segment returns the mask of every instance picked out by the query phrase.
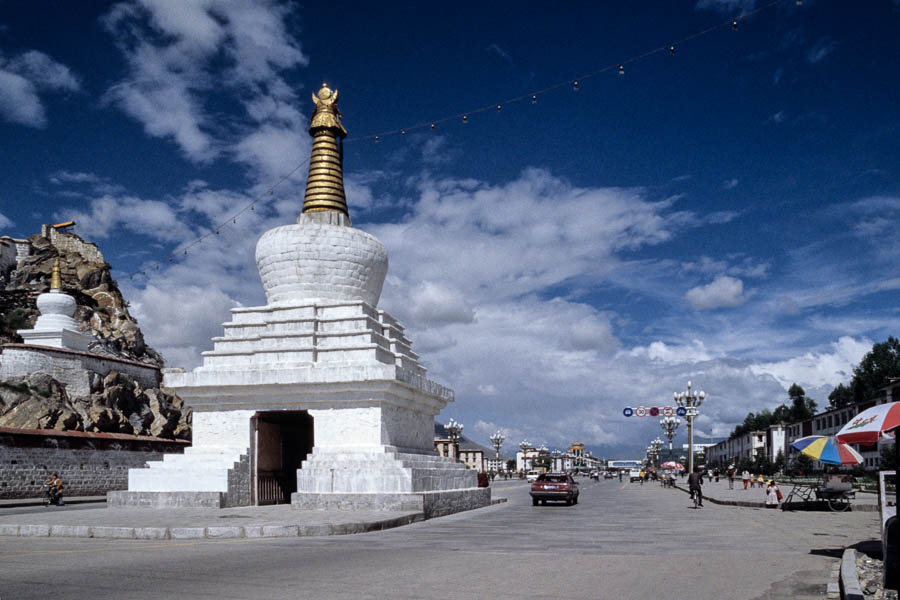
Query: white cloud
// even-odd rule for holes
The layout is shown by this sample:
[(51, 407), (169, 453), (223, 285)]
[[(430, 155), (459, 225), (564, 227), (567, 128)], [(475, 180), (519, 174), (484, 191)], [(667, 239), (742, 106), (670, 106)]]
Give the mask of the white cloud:
[[(288, 172), (308, 150), (309, 142), (306, 135), (299, 135), (304, 118), (295, 107), (296, 94), (281, 76), (283, 71), (307, 64), (308, 60), (287, 30), (284, 20), (290, 9), (289, 5), (272, 1), (246, 3), (227, 0), (208, 0), (202, 3), (180, 2), (125, 2), (115, 5), (104, 18), (104, 24), (115, 37), (129, 67), (128, 75), (109, 89), (104, 97), (144, 125), (147, 135), (172, 139), (190, 161), (206, 162), (225, 152), (232, 158), (248, 166), (256, 179), (270, 179)], [(207, 106), (224, 91), (236, 94), (247, 111), (243, 118), (223, 122)]]
[(429, 281), (424, 281), (413, 289), (410, 299), (411, 306), (409, 310), (417, 321), (435, 324), (464, 323), (471, 323), (474, 319), (474, 313), (471, 305), (460, 291), (449, 286)]
[(821, 61), (834, 51), (838, 47), (839, 43), (826, 37), (820, 40), (808, 51), (807, 56), (808, 62), (815, 64)]
[(738, 306), (745, 301), (743, 293), (743, 282), (739, 279), (724, 275), (720, 275), (712, 282), (706, 285), (694, 287), (685, 294), (685, 298), (695, 309), (699, 310)]
[(645, 347), (635, 347), (628, 351), (626, 355), (637, 358), (642, 358), (663, 363), (675, 364), (694, 363), (711, 360), (713, 357), (707, 349), (701, 340), (695, 339), (686, 345), (670, 345), (660, 341), (655, 341)]
[(13, 226), (14, 222), (10, 219), (1, 213), (0, 214), (0, 228), (4, 228)]
[(745, 12), (754, 8), (756, 4), (756, 0), (698, 0), (696, 7), (698, 10), (705, 9), (714, 11), (731, 16)]
[(8, 59), (0, 55), (0, 115), (7, 121), (24, 125), (41, 128), (47, 124), (46, 112), (38, 92), (78, 91), (81, 87), (77, 79), (66, 66), (55, 61), (47, 55), (37, 51), (32, 50)]
[(770, 116), (769, 121), (770, 121), (776, 124), (780, 124), (786, 120), (786, 114), (783, 110), (777, 112)]
[(772, 375), (786, 391), (794, 382), (802, 382), (803, 387), (833, 387), (840, 383), (848, 383), (852, 375), (852, 370), (872, 347), (874, 342), (864, 338), (858, 339), (848, 336), (844, 336), (831, 344), (830, 352), (815, 353), (811, 352), (782, 361), (756, 364), (751, 367), (754, 373)]
[(729, 190), (734, 188), (739, 184), (739, 180), (735, 178), (723, 182), (723, 189)]

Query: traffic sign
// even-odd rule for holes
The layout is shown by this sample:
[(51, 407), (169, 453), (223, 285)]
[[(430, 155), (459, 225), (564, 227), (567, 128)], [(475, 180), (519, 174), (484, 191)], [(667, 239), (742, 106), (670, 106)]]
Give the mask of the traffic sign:
[(638, 417), (645, 417), (647, 414), (647, 410), (644, 406), (640, 406), (635, 409), (635, 415)]
[(685, 407), (678, 407), (676, 411), (676, 414), (681, 417), (685, 417), (687, 412)]
[(659, 408), (655, 406), (649, 408), (649, 413), (651, 417), (655, 417), (659, 416), (660, 412)]
[(669, 417), (673, 416), (675, 411), (674, 411), (673, 407), (669, 406), (665, 406), (662, 410), (662, 414), (667, 417)]
[(626, 417), (630, 417), (634, 415), (634, 410), (629, 407), (625, 407), (623, 411), (623, 415)]

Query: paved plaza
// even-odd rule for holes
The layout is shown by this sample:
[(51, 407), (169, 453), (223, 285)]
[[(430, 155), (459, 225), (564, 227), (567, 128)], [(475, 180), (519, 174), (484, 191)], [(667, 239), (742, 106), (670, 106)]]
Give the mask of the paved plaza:
[[(693, 509), (686, 493), (657, 485), (584, 480), (579, 505), (532, 507), (524, 481), (494, 482), (494, 495), (509, 498), (507, 503), (382, 531), (350, 535), (256, 539), (148, 540), (47, 537), (0, 537), (0, 588), (3, 598), (197, 598), (424, 598), (451, 593), (455, 599), (520, 598), (822, 598), (843, 549), (878, 537), (877, 512), (787, 512), (710, 504), (699, 510)], [(45, 523), (65, 517), (72, 524), (107, 512), (108, 523), (134, 513), (101, 509), (62, 510), (50, 508), (9, 515), (0, 510), (0, 522)], [(186, 519), (182, 511), (142, 511), (141, 519)], [(328, 521), (336, 513), (322, 511), (317, 518)], [(274, 519), (284, 507), (265, 509)], [(293, 511), (295, 525), (301, 511)]]

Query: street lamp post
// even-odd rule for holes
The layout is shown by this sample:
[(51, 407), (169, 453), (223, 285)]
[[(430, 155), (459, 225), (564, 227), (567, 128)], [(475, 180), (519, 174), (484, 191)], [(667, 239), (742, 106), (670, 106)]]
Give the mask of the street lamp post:
[(506, 438), (499, 430), (489, 438), (493, 445), (496, 451), (497, 467), (499, 472), (501, 470), (500, 459), (500, 450), (503, 443), (506, 439)]
[(691, 390), (692, 386), (691, 381), (688, 381), (686, 391), (674, 393), (674, 399), (678, 406), (687, 409), (685, 414), (688, 425), (689, 448), (688, 467), (688, 472), (692, 473), (694, 469), (693, 432), (693, 421), (699, 414), (698, 409), (702, 404), (706, 396), (703, 391)]
[(654, 461), (654, 466), (659, 467), (659, 460), (660, 450), (664, 443), (662, 440), (657, 437), (657, 438), (651, 441), (651, 445), (653, 449)]
[(523, 462), (523, 470), (522, 468), (523, 476), (527, 471), (527, 449), (531, 448), (531, 444), (527, 440), (523, 440), (519, 445), (522, 452)]
[(445, 430), (450, 441), (454, 449), (454, 459), (458, 461), (458, 441), (465, 426), (451, 418), (449, 422), (445, 426)]
[(681, 423), (681, 419), (671, 416), (667, 416), (660, 420), (660, 425), (665, 435), (668, 439), (669, 445), (669, 460), (672, 461), (673, 451), (673, 438), (678, 427)]

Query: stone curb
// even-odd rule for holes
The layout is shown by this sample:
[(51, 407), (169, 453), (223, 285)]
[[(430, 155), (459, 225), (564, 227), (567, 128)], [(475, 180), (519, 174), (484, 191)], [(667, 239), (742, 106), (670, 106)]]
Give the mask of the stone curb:
[(865, 597), (861, 588), (856, 568), (856, 552), (853, 548), (848, 548), (843, 551), (840, 569), (840, 575), (841, 593), (843, 600), (864, 600)]
[[(736, 501), (730, 500), (721, 500), (708, 496), (704, 494), (703, 499), (718, 505), (723, 505), (743, 507), (754, 508), (761, 508), (765, 509), (768, 506), (763, 502)], [(851, 504), (850, 508), (850, 512), (878, 512), (878, 506), (867, 504)], [(676, 484), (675, 488), (689, 494), (689, 490)], [(783, 510), (783, 504), (779, 504), (778, 508)]]
[(407, 515), (374, 521), (333, 524), (329, 523), (306, 525), (264, 525), (197, 527), (128, 527), (15, 524), (0, 524), (0, 536), (37, 537), (71, 537), (117, 539), (164, 540), (307, 537), (317, 536), (346, 535), (390, 529), (425, 520), (424, 513), (415, 513)]

